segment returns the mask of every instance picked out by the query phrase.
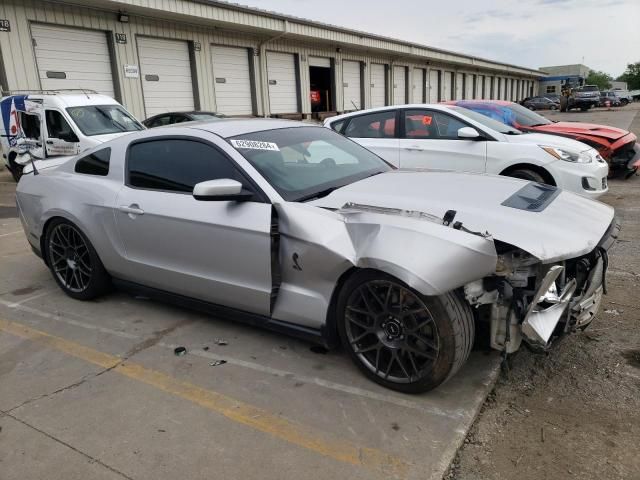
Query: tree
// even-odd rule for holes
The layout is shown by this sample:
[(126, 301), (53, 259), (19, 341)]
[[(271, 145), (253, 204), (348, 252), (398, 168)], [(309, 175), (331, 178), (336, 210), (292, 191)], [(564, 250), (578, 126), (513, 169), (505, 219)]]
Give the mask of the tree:
[(586, 79), (586, 85), (597, 85), (600, 90), (608, 90), (611, 86), (610, 82), (614, 79), (610, 75), (604, 72), (591, 70), (588, 75)]
[(617, 80), (627, 82), (628, 88), (630, 90), (635, 90), (640, 89), (640, 62), (635, 62), (637, 63), (628, 64), (625, 72), (617, 78)]

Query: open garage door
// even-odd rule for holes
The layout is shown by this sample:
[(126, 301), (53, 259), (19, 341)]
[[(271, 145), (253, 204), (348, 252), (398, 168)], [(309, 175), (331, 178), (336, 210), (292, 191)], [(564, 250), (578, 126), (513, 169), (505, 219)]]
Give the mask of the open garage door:
[(67, 89), (83, 89), (94, 90), (99, 93), (115, 97), (114, 83), (106, 32), (46, 25), (32, 24), (31, 29), (41, 88), (46, 90)]
[(343, 68), (343, 111), (359, 110), (363, 108), (362, 99), (362, 84), (361, 63), (357, 61), (350, 61), (346, 60), (342, 62)]
[(425, 70), (421, 68), (414, 68), (412, 78), (412, 102), (417, 103), (424, 103), (426, 100), (425, 95), (426, 91), (426, 87)]
[(403, 66), (393, 66), (393, 105), (407, 104), (407, 68)]
[(213, 45), (212, 50), (212, 61), (214, 74), (216, 107), (217, 112), (227, 115), (252, 115), (254, 112), (249, 55), (248, 49)]
[(371, 64), (371, 107), (373, 108), (386, 106), (386, 99), (387, 95), (386, 88), (386, 70), (385, 65), (379, 64)]
[(145, 112), (147, 118), (160, 113), (172, 111), (191, 111), (195, 109), (190, 57), (187, 42), (143, 37), (138, 37), (137, 41), (144, 100)]
[(267, 70), (270, 113), (272, 114), (295, 113), (299, 112), (298, 90), (296, 70), (296, 63), (294, 54), (273, 52), (269, 51), (267, 54)]
[(437, 70), (429, 70), (429, 97), (428, 99), (429, 103), (436, 103), (439, 101), (440, 89), (440, 72)]

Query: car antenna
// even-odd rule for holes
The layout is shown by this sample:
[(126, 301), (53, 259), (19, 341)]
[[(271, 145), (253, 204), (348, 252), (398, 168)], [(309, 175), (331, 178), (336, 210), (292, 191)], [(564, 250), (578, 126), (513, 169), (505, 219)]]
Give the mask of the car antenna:
[(351, 100), (351, 102), (354, 107), (357, 111), (360, 111), (361, 109), (357, 107), (357, 106), (353, 100)]

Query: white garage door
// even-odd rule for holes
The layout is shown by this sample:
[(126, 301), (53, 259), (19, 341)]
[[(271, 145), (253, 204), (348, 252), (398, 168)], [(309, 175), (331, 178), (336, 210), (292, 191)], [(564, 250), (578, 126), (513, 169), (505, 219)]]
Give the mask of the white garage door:
[(443, 87), (443, 92), (442, 97), (444, 101), (453, 100), (452, 96), (453, 78), (453, 72), (444, 72)]
[(412, 101), (416, 103), (425, 103), (425, 70), (421, 68), (414, 68), (412, 78)]
[(440, 72), (437, 70), (430, 70), (429, 75), (429, 103), (437, 103), (439, 100), (439, 93), (440, 89), (439, 74)]
[(492, 97), (491, 87), (492, 83), (493, 77), (487, 76), (485, 76), (484, 89), (483, 98), (486, 99), (491, 99)]
[(478, 75), (476, 80), (475, 97), (477, 99), (482, 99), (483, 97), (483, 83), (485, 80), (485, 76)]
[(464, 87), (465, 91), (464, 98), (467, 99), (472, 99), (474, 98), (473, 93), (474, 95), (473, 86), (473, 79), (474, 75), (472, 74), (466, 74), (465, 77), (465, 82)]
[(298, 91), (296, 79), (296, 70), (294, 54), (271, 52), (267, 52), (267, 68), (269, 99), (270, 109), (271, 114), (286, 113), (294, 113), (298, 112)]
[(343, 68), (343, 110), (346, 111), (362, 109), (361, 98), (362, 100), (361, 77), (361, 67), (360, 62), (354, 61), (348, 61), (346, 60), (342, 62)]
[(463, 98), (463, 89), (464, 75), (461, 73), (456, 73), (455, 76), (455, 93), (454, 100), (459, 100)]
[(214, 84), (216, 104), (216, 111), (228, 115), (253, 115), (253, 108), (248, 50), (244, 48), (217, 46), (212, 46), (212, 60), (214, 76)]
[(406, 86), (407, 82), (406, 75), (406, 67), (402, 66), (394, 66), (393, 71), (393, 105), (406, 104), (407, 102), (407, 93)]
[(375, 108), (378, 107), (382, 107), (386, 105), (386, 93), (385, 70), (385, 65), (377, 64), (371, 64), (371, 107)]
[(44, 25), (33, 24), (31, 29), (39, 76), (42, 89), (69, 89), (82, 88), (96, 91), (100, 93), (114, 97), (114, 85), (106, 32)]
[(190, 111), (195, 109), (191, 68), (187, 41), (180, 41), (140, 37), (137, 41), (146, 117), (149, 117), (160, 113), (172, 111)]

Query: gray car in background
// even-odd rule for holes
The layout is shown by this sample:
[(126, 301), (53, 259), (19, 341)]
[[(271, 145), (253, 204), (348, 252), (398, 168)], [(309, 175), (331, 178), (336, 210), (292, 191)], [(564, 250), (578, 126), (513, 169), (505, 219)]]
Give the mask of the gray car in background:
[(26, 236), (34, 252), (42, 258), (62, 291), (77, 300), (89, 300), (104, 294), (114, 285), (156, 298), (292, 334), (331, 346), (340, 342), (363, 373), (383, 386), (405, 392), (419, 392), (435, 388), (455, 374), (465, 362), (474, 343), (476, 322), (487, 323), (491, 347), (509, 353), (518, 349), (522, 341), (545, 350), (556, 336), (588, 325), (598, 310), (603, 292), (607, 253), (618, 231), (611, 207), (553, 187), (511, 178), (444, 172), (399, 171), (354, 142), (326, 128), (278, 120), (221, 120), (141, 131), (105, 143), (56, 167), (26, 172), (17, 188), (17, 205)]
[(531, 110), (555, 110), (559, 109), (560, 103), (559, 99), (552, 99), (542, 96), (535, 96), (537, 97), (532, 97), (523, 101), (522, 105)]

